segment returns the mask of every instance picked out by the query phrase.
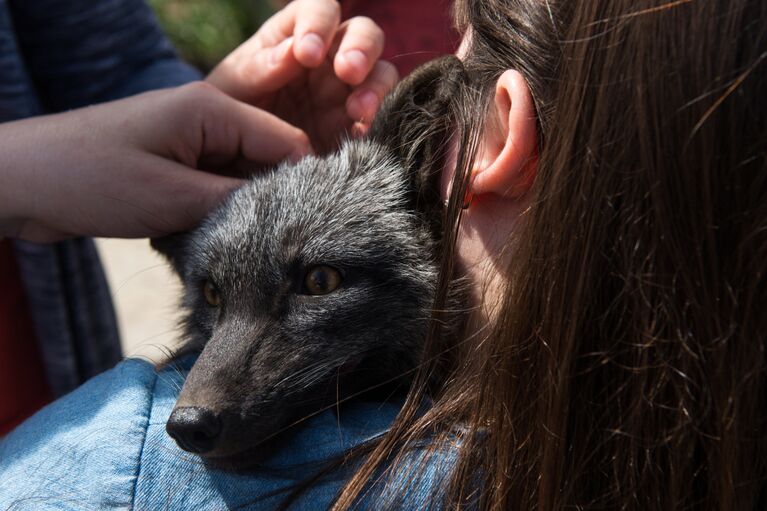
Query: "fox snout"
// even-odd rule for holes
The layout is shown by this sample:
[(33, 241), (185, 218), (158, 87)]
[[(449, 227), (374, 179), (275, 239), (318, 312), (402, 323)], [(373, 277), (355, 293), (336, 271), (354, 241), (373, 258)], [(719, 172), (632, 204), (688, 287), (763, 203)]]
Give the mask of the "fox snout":
[(345, 373), (340, 368), (340, 362), (323, 358), (309, 346), (301, 347), (299, 343), (278, 342), (280, 336), (258, 329), (224, 325), (218, 329), (203, 350), (188, 375), (175, 406), (166, 424), (166, 430), (182, 450), (202, 455), (210, 461), (226, 463), (237, 457), (256, 458), (265, 451), (264, 444), (282, 436), (293, 423), (309, 416), (332, 398), (336, 399), (335, 386), (330, 384), (331, 377)]
[(369, 386), (370, 362), (360, 364), (360, 357), (324, 359), (313, 351), (310, 358), (294, 353), (293, 364), (285, 363), (286, 355), (282, 353), (283, 363), (278, 365), (273, 357), (263, 359), (258, 352), (249, 358), (241, 354), (235, 365), (230, 358), (225, 366), (213, 363), (221, 351), (213, 347), (208, 358), (207, 346), (189, 374), (174, 408), (166, 424), (166, 431), (182, 450), (201, 455), (213, 464), (231, 467), (245, 467), (264, 459), (279, 445), (293, 434), (298, 426), (325, 409), (334, 409), (349, 396), (355, 395)]
[[(280, 433), (287, 418), (282, 412), (266, 402), (251, 400), (248, 409), (229, 400), (211, 399), (211, 393), (195, 394), (184, 389), (166, 424), (166, 431), (175, 441), (180, 448), (188, 452), (203, 455), (208, 461), (226, 463), (244, 455), (257, 462), (259, 445)], [(234, 396), (241, 395), (249, 389), (232, 389), (228, 391)]]
[(318, 394), (303, 396), (291, 403), (283, 401), (274, 403), (268, 402), (251, 402), (250, 410), (228, 403), (225, 408), (201, 399), (196, 405), (194, 400), (186, 398), (179, 399), (166, 424), (166, 431), (175, 441), (180, 448), (188, 452), (201, 455), (209, 462), (220, 465), (234, 467), (244, 467), (258, 462), (268, 456), (280, 441), (289, 437), (294, 431), (292, 425), (312, 416), (312, 410), (322, 408), (324, 402)]

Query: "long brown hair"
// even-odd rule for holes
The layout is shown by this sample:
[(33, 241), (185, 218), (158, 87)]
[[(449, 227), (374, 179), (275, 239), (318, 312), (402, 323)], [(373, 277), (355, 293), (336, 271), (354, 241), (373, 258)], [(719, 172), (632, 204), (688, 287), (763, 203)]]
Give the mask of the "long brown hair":
[[(509, 244), (514, 253), (500, 315), (489, 333), (467, 337), (467, 343), (451, 352), (453, 369), (426, 416), (416, 414), (436, 352), (428, 352), (403, 414), (339, 497), (337, 508), (352, 507), (386, 465), (393, 478), (406, 462), (407, 447), (427, 437), (435, 456), (453, 453), (449, 477), (432, 499), (440, 507), (478, 506), (484, 509), (618, 508), (623, 509), (764, 509), (767, 505), (767, 409), (765, 344), (767, 325), (767, 4), (763, 0), (468, 0), (457, 6), (459, 25), (471, 29), (471, 47), (465, 63), (474, 82), (456, 102), (461, 148), (454, 195), (461, 196), (482, 127), (477, 120), (486, 109), (496, 77), (509, 67), (525, 75), (538, 109), (540, 138), (538, 175), (530, 196), (531, 205)], [(448, 212), (449, 240), (453, 241), (462, 199), (452, 197)], [(443, 268), (447, 276), (453, 264), (450, 253)]]

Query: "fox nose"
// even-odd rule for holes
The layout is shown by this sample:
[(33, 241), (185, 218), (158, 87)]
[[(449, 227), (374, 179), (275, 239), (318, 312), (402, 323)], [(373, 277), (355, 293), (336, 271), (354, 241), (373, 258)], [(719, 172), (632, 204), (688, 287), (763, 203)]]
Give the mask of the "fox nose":
[(189, 452), (200, 454), (208, 452), (215, 448), (221, 431), (221, 421), (215, 413), (205, 408), (195, 407), (182, 407), (174, 409), (166, 424), (166, 431), (176, 442), (180, 448)]

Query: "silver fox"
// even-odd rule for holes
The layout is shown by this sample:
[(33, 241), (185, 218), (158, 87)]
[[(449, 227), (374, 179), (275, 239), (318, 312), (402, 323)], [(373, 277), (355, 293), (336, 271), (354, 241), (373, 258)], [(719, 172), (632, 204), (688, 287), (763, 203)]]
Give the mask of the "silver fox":
[(241, 467), (262, 458), (272, 440), (290, 433), (291, 425), (341, 399), (372, 389), (405, 385), (419, 361), (428, 328), (437, 280), (443, 216), (438, 187), (442, 154), (451, 123), (450, 100), (466, 78), (463, 67), (455, 57), (444, 57), (418, 68), (388, 96), (365, 139), (344, 141), (337, 152), (326, 157), (310, 157), (255, 176), (193, 231), (152, 241), (155, 248), (166, 255), (184, 283), (185, 352), (201, 351), (186, 380), (166, 429), (182, 449), (203, 455), (210, 462)]

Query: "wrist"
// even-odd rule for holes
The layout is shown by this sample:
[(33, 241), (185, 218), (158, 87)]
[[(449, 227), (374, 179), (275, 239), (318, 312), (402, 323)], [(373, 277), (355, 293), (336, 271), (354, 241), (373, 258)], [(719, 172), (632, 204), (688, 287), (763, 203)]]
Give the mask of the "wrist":
[(13, 237), (18, 230), (17, 226), (22, 215), (20, 199), (19, 166), (22, 159), (19, 154), (18, 141), (14, 128), (15, 122), (0, 125), (0, 170), (0, 237)]
[(35, 182), (47, 164), (44, 160), (47, 156), (50, 148), (42, 131), (45, 126), (37, 119), (31, 119), (0, 124), (0, 236), (15, 236), (25, 222), (33, 219), (35, 208), (43, 191)]

